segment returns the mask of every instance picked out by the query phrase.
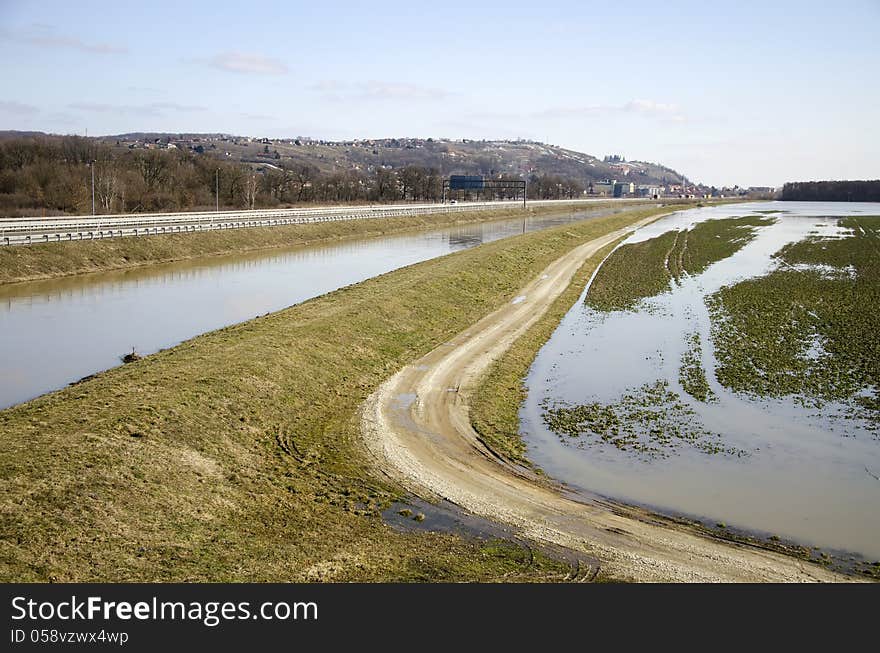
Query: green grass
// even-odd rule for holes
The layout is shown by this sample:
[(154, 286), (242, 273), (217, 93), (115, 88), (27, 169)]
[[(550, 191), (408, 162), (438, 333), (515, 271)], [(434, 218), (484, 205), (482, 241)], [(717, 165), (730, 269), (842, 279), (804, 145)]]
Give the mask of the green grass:
[(586, 298), (586, 304), (600, 311), (631, 310), (643, 299), (657, 295), (669, 289), (671, 281), (680, 279), (684, 274), (697, 275), (713, 263), (728, 257), (744, 246), (754, 235), (754, 228), (772, 222), (770, 218), (743, 217), (703, 221), (686, 231), (670, 231), (648, 240), (625, 245), (617, 249), (602, 266), (594, 281)]
[(520, 555), (448, 534), (394, 531), (383, 522), (378, 512), (400, 496), (400, 489), (373, 472), (360, 439), (358, 410), (362, 402), (388, 376), (504, 304), (549, 263), (582, 242), (665, 209), (653, 209), (602, 218), (499, 241), (406, 268), (330, 293), (287, 310), (197, 337), (178, 346), (106, 372), (90, 380), (0, 412), (0, 581), (215, 581), (560, 580), (570, 569), (560, 561), (524, 562)]
[[(140, 266), (215, 255), (297, 246), (348, 238), (375, 236), (406, 231), (471, 223), (524, 215), (522, 209), (509, 209), (329, 222), (305, 225), (294, 225), (134, 237), (7, 247), (0, 247), (0, 284)], [(573, 207), (542, 207), (530, 207), (525, 215), (561, 214), (575, 212)], [(613, 204), (602, 203), (590, 206), (589, 210), (605, 208)]]
[(745, 217), (708, 220), (698, 223), (691, 229), (681, 235), (669, 260), (669, 271), (676, 280), (685, 274), (696, 275), (702, 272), (711, 264), (729, 257), (738, 251), (754, 237), (756, 227), (769, 225), (774, 221), (770, 217)]
[[(874, 420), (880, 419), (880, 402), (876, 390), (880, 385), (880, 242), (877, 235), (880, 224), (880, 217), (859, 217), (842, 220), (841, 224), (854, 229), (854, 236), (844, 239), (808, 239), (784, 248), (776, 255), (787, 264), (821, 264), (837, 268), (836, 272), (829, 274), (823, 270), (784, 267), (768, 275), (724, 288), (708, 300), (713, 319), (713, 339), (719, 364), (716, 374), (722, 384), (735, 391), (761, 396), (798, 395), (802, 400), (818, 404), (830, 400), (852, 401), (868, 410)], [(861, 391), (872, 390), (868, 396), (857, 396)]]
[(588, 306), (601, 311), (625, 310), (633, 308), (641, 300), (661, 293), (668, 289), (671, 276), (666, 266), (667, 258), (674, 248), (679, 232), (671, 231), (649, 240), (625, 245), (617, 249), (605, 262), (591, 285), (585, 301)]

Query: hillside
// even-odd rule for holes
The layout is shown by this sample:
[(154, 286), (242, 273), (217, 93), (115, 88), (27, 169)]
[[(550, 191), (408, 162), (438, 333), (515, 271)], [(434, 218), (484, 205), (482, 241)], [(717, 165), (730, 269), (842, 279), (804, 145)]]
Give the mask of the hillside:
[(456, 174), (509, 175), (520, 177), (535, 175), (552, 175), (578, 181), (587, 189), (590, 183), (610, 179), (624, 180), (639, 184), (680, 184), (683, 178), (678, 172), (658, 164), (636, 161), (606, 162), (592, 155), (532, 141), (447, 140), (427, 138), (396, 138), (344, 141), (324, 141), (301, 137), (285, 139), (263, 139), (221, 134), (190, 134), (130, 133), (104, 137), (104, 142), (137, 147), (149, 143), (164, 145), (171, 143), (187, 149), (201, 148), (206, 152), (228, 159), (250, 163), (266, 163), (282, 167), (311, 165), (326, 173), (360, 170), (369, 171), (377, 166), (396, 169), (412, 166), (435, 169), (442, 175)]

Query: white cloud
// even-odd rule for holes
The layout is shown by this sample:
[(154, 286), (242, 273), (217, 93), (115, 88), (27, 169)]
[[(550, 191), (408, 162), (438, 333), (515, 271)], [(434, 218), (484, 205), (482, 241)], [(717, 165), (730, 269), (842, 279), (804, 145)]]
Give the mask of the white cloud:
[(74, 36), (66, 35), (57, 33), (53, 27), (42, 24), (33, 24), (27, 29), (18, 32), (5, 29), (0, 32), (0, 38), (45, 48), (77, 50), (83, 52), (94, 54), (123, 54), (129, 51), (125, 47), (107, 43), (86, 41)]
[(288, 70), (287, 66), (280, 60), (255, 54), (238, 52), (223, 52), (208, 59), (204, 62), (213, 67), (224, 71), (247, 74), (286, 74)]

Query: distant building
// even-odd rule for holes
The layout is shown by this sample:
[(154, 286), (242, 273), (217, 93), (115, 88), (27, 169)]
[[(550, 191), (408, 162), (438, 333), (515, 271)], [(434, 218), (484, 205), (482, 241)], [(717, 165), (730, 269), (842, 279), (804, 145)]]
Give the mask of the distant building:
[(662, 196), (663, 192), (660, 186), (654, 185), (639, 185), (636, 192), (637, 196), (654, 199), (658, 199)]
[(615, 182), (613, 185), (613, 196), (617, 198), (622, 197), (629, 195), (633, 195), (635, 190), (635, 185), (631, 182)]
[(598, 182), (591, 182), (590, 188), (593, 195), (610, 196), (613, 194), (615, 181), (611, 180), (605, 180)]

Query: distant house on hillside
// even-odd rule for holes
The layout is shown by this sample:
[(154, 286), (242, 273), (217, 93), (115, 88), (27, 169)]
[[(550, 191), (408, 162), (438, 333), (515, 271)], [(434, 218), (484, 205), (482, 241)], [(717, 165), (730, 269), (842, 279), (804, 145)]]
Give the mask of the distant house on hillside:
[(613, 180), (605, 180), (598, 182), (591, 182), (589, 190), (590, 194), (602, 196), (611, 196), (614, 191), (614, 186), (616, 182)]
[(633, 195), (635, 190), (635, 185), (631, 182), (615, 182), (613, 186), (613, 196), (617, 198), (622, 197), (629, 195)]
[(654, 185), (642, 184), (637, 187), (637, 196), (654, 199), (659, 199), (663, 192), (660, 186)]

